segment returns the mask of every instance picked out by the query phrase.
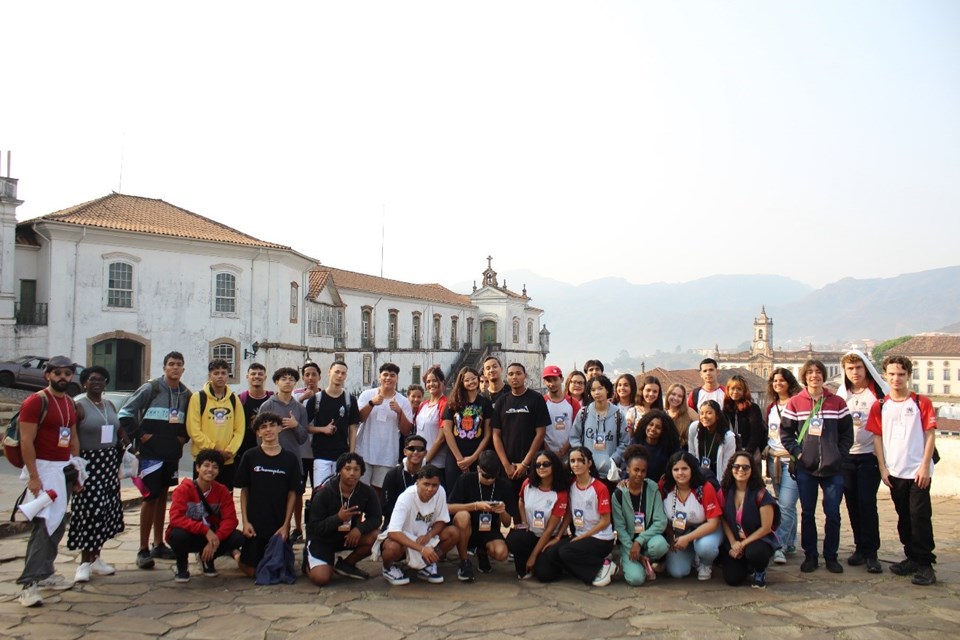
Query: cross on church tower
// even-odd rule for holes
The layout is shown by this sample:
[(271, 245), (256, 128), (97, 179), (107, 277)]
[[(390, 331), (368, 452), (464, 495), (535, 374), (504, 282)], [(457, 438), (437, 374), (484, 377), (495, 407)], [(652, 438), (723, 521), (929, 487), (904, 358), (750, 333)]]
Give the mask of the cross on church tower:
[(498, 287), (497, 274), (492, 268), (492, 256), (487, 256), (488, 263), (488, 267), (483, 273), (483, 286), (490, 286), (496, 288)]

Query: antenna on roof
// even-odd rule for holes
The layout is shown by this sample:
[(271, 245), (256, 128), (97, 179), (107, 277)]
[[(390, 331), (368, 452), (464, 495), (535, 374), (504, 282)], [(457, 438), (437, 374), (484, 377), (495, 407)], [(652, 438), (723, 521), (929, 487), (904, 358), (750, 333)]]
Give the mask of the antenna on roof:
[(381, 260), (380, 277), (383, 277), (384, 256), (385, 220), (385, 204), (382, 204), (382, 214), (381, 237)]

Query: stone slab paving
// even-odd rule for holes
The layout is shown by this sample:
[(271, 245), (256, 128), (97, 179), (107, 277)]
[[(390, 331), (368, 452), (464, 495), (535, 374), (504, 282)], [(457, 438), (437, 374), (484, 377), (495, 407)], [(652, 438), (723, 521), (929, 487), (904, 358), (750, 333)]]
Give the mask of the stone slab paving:
[[(517, 580), (508, 564), (496, 564), (493, 574), (479, 575), (476, 584), (457, 583), (455, 561), (441, 565), (448, 582), (435, 586), (416, 581), (405, 587), (391, 587), (379, 577), (363, 582), (340, 579), (320, 590), (302, 579), (290, 586), (258, 587), (242, 577), (226, 558), (219, 561), (220, 577), (211, 579), (198, 574), (186, 586), (173, 583), (171, 562), (160, 562), (154, 571), (137, 570), (132, 562), (137, 548), (137, 509), (125, 512), (127, 530), (103, 550), (104, 558), (118, 567), (118, 573), (45, 598), (45, 606), (27, 610), (17, 605), (15, 579), (21, 569), (27, 536), (21, 534), (0, 540), (0, 637), (108, 640), (147, 638), (198, 640), (278, 640), (292, 636), (360, 640), (516, 639), (615, 638), (619, 637), (771, 640), (838, 638), (871, 640), (956, 637), (960, 607), (960, 500), (944, 498), (934, 500), (939, 583), (923, 589), (889, 573), (870, 575), (861, 568), (846, 567), (846, 573), (834, 576), (823, 568), (812, 574), (800, 574), (798, 557), (784, 567), (771, 567), (766, 591), (724, 586), (718, 572), (710, 582), (661, 578), (643, 588), (631, 588), (619, 579), (603, 590), (568, 581), (549, 585)], [(891, 503), (881, 491), (882, 559), (884, 566), (901, 558)], [(79, 559), (62, 547), (57, 568), (71, 578)], [(850, 553), (849, 529), (844, 528), (841, 558)], [(379, 566), (367, 560), (362, 566), (375, 574)]]

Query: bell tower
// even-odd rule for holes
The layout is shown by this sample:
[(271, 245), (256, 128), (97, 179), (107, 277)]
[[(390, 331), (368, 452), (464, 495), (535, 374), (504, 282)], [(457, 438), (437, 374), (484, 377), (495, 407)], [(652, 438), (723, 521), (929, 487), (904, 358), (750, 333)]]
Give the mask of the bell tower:
[(763, 305), (760, 316), (754, 319), (754, 336), (751, 350), (753, 355), (765, 355), (769, 356), (773, 354), (773, 350), (772, 331), (773, 323), (772, 319), (768, 317), (765, 311), (765, 305)]

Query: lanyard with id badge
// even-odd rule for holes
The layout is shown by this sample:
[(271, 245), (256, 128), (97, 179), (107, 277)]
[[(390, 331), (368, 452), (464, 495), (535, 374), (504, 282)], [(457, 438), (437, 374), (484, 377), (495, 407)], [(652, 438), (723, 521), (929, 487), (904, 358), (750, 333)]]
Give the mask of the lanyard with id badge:
[(63, 448), (67, 448), (70, 446), (71, 434), (71, 428), (68, 424), (68, 419), (70, 414), (68, 406), (66, 418), (64, 415), (58, 399), (54, 397), (53, 399), (53, 403), (56, 407), (60, 420), (60, 425), (58, 429), (58, 447)]
[[(350, 532), (352, 527), (353, 517), (352, 517), (346, 521), (341, 522), (337, 529), (338, 532), (342, 532), (346, 533)], [(343, 507), (350, 508), (350, 501), (352, 498), (352, 493), (344, 500), (341, 492), (341, 502)]]
[[(493, 527), (493, 513), (488, 511), (479, 512), (479, 525), (478, 530), (482, 532), (490, 532)], [(480, 500), (487, 502), (492, 506), (496, 506), (498, 503), (493, 500), (495, 492), (495, 485), (491, 486), (491, 492), (488, 499), (484, 501), (483, 494), (483, 486), (479, 479), (479, 472), (477, 477)]]

